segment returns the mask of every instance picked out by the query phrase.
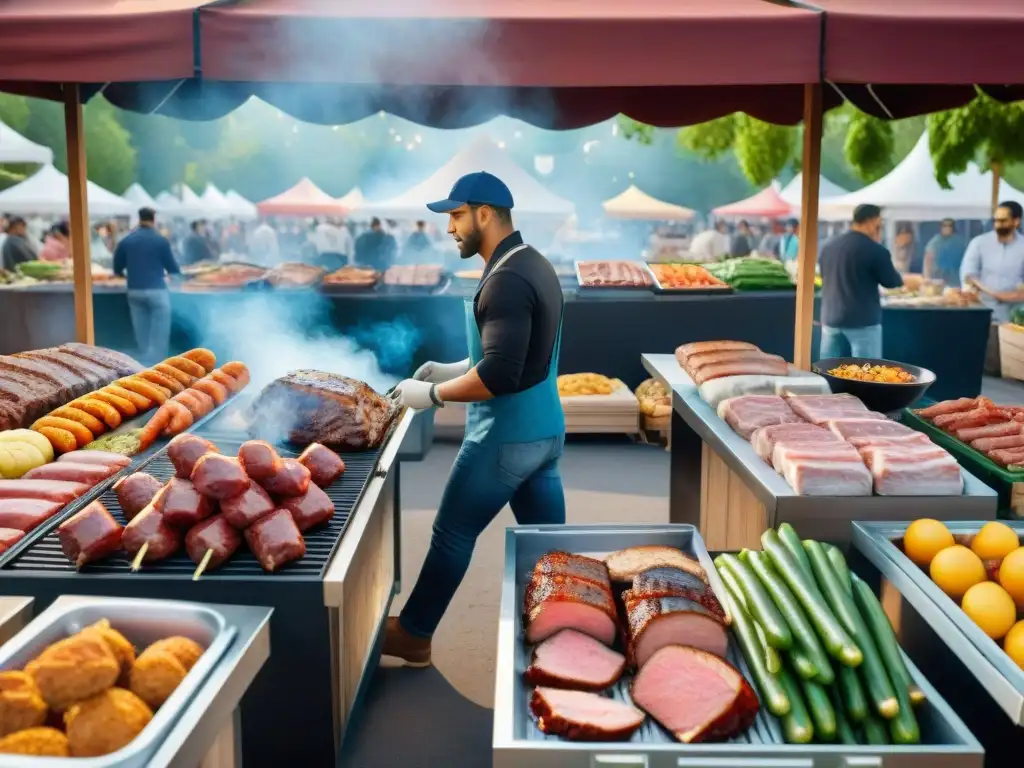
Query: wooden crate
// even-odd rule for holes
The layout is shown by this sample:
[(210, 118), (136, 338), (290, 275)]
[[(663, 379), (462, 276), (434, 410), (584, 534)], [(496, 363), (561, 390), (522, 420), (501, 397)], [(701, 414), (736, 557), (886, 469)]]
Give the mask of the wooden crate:
[(1024, 380), (1024, 326), (1007, 323), (999, 326), (999, 346), (1002, 377), (1018, 380)]

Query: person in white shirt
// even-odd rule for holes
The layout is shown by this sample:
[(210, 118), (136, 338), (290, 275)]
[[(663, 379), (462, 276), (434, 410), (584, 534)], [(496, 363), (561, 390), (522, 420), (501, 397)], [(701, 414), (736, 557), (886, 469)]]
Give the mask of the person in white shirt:
[(279, 250), (277, 234), (275, 230), (267, 220), (263, 220), (251, 235), (249, 247), (250, 253), (250, 259), (254, 264), (271, 267), (276, 266), (279, 259)]
[(330, 271), (338, 269), (347, 264), (352, 252), (352, 238), (345, 225), (337, 226), (328, 219), (314, 227), (313, 240), (318, 256), (318, 265)]
[(714, 228), (710, 228), (699, 233), (691, 240), (689, 251), (690, 256), (694, 261), (703, 262), (712, 262), (720, 260), (729, 254), (730, 248), (730, 241), (727, 233), (728, 227), (726, 221), (718, 220)]

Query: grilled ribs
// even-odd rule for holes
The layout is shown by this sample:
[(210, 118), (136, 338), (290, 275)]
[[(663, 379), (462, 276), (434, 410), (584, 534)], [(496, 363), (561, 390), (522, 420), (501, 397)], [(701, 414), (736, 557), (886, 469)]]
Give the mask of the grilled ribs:
[(313, 370), (301, 370), (290, 373), (266, 385), (250, 409), (249, 431), (252, 436), (274, 444), (287, 440), (298, 445), (307, 445), (316, 442), (344, 451), (360, 451), (376, 448), (382, 443), (397, 412), (396, 405), (363, 382), (340, 375)]

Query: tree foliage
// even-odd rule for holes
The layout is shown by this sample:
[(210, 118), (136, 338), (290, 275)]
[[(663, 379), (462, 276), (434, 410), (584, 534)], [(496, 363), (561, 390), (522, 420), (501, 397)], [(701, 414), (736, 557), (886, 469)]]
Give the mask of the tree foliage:
[(679, 129), (677, 140), (680, 146), (694, 153), (705, 160), (714, 161), (733, 148), (735, 143), (738, 118), (738, 114), (732, 114), (703, 123)]
[(983, 167), (998, 171), (1010, 163), (1024, 162), (1024, 106), (1019, 103), (1003, 104), (979, 91), (978, 96), (965, 106), (928, 116), (929, 146), (935, 168), (936, 179), (942, 187), (949, 188), (949, 176), (964, 172), (969, 162), (980, 162)]
[(757, 186), (763, 186), (776, 177), (793, 162), (796, 144), (797, 130), (792, 127), (771, 124), (742, 113), (737, 113), (701, 124), (680, 129), (677, 140), (681, 146), (706, 160), (716, 160), (731, 149), (745, 178)]

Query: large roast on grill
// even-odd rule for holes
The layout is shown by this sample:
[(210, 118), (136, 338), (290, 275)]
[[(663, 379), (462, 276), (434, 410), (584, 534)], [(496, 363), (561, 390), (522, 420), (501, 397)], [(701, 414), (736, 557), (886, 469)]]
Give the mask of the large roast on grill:
[(376, 448), (382, 443), (397, 412), (395, 404), (363, 382), (341, 375), (312, 370), (298, 370), (277, 379), (265, 387), (252, 405), (249, 415), (249, 432), (256, 438), (275, 444), (286, 440), (302, 446), (317, 442), (342, 451), (358, 451)]

